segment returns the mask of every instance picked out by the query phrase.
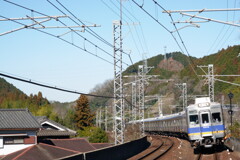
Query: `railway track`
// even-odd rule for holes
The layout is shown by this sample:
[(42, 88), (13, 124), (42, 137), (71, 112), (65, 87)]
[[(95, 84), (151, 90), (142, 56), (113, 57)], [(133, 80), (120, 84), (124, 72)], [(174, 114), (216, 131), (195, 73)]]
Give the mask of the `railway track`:
[(166, 153), (171, 149), (174, 144), (174, 143), (170, 138), (166, 137), (165, 137), (156, 136), (152, 137), (152, 144), (148, 149), (133, 157), (128, 160), (156, 160), (163, 156)]
[(220, 159), (217, 153), (213, 153), (211, 154), (199, 154), (196, 156), (196, 160), (220, 160)]

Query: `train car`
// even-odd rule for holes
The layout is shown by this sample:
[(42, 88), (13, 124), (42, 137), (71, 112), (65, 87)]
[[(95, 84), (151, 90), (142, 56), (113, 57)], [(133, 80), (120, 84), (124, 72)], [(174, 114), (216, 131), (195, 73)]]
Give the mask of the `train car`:
[(145, 119), (144, 122), (144, 128), (145, 132), (154, 133), (165, 135), (177, 136), (182, 137), (187, 137), (187, 128), (186, 115), (185, 110), (184, 112), (180, 112), (175, 114), (168, 115), (160, 117)]
[(187, 119), (188, 125), (188, 134), (189, 140), (194, 147), (202, 146), (207, 147), (211, 147), (214, 145), (221, 145), (223, 141), (223, 139), (225, 135), (225, 128), (223, 118), (222, 108), (220, 104), (215, 102), (210, 102), (210, 98), (208, 97), (204, 97), (202, 98), (198, 98), (195, 100), (195, 104), (191, 105), (188, 106), (186, 110)]
[[(175, 114), (163, 116), (154, 118), (144, 119), (144, 128), (145, 132), (152, 133), (175, 136), (186, 137), (194, 148), (197, 148), (201, 146), (207, 147), (211, 147), (214, 145), (221, 145), (223, 141), (225, 130), (222, 109), (220, 104), (215, 102), (210, 102), (210, 97), (205, 97), (201, 98), (195, 98), (195, 104), (190, 105), (182, 112)], [(140, 123), (140, 120), (136, 121)]]

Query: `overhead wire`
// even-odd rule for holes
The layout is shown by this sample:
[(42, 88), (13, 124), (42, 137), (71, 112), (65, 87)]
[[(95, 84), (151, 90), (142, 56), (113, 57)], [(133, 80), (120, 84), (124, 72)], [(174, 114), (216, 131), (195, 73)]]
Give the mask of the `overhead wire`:
[[(133, 20), (126, 14), (122, 11), (123, 15), (127, 17), (133, 24), (132, 24), (134, 27), (137, 34), (137, 37), (141, 48), (144, 53), (144, 48), (140, 39), (138, 32), (137, 33), (136, 28)], [(129, 29), (134, 42), (136, 48), (138, 48), (137, 45), (137, 44), (133, 35), (132, 30), (130, 26), (126, 20), (124, 20), (127, 25)], [(111, 3), (119, 10), (120, 10), (119, 6), (118, 8), (116, 4), (112, 2), (112, 0), (111, 1)], [(139, 53), (140, 55), (140, 53), (139, 49), (138, 49), (137, 49)], [(125, 8), (123, 5), (122, 7), (125, 9)], [(115, 12), (118, 16), (119, 14)], [(103, 0), (102, 2), (104, 3)]]
[[(103, 51), (107, 54), (113, 58), (114, 58), (113, 55), (107, 52), (101, 48), (99, 47), (95, 44), (87, 39), (83, 36), (78, 33), (70, 27), (68, 27), (68, 28), (82, 38), (86, 41), (98, 48)], [(46, 1), (59, 11), (63, 14), (67, 16), (67, 14), (60, 9), (54, 4), (50, 1), (48, 0)], [(59, 20), (61, 24), (62, 23), (64, 26), (68, 26), (66, 24)], [(127, 65), (129, 64), (124, 63)], [(78, 25), (80, 25), (79, 23)]]
[[(141, 23), (140, 22), (141, 21), (137, 19), (127, 8), (123, 6), (123, 7), (129, 14), (130, 15), (138, 22), (139, 22), (139, 24), (138, 25), (140, 26), (140, 30), (142, 35), (143, 40), (143, 44), (144, 44), (148, 54), (149, 52), (149, 51), (145, 36), (144, 35), (144, 34)], [(137, 34), (138, 34), (135, 24), (134, 26), (135, 30)]]
[(0, 72), (0, 76), (6, 77), (12, 79), (23, 82), (31, 84), (38, 86), (40, 86), (46, 88), (52, 89), (64, 92), (83, 95), (94, 97), (107, 98), (117, 98), (115, 97), (105, 96), (101, 95), (89, 94), (85, 93), (72, 90), (64, 89), (59, 87), (48, 85), (42, 83), (36, 82), (30, 79), (27, 80), (25, 79), (14, 76), (8, 75), (10, 74), (5, 74)]
[[(157, 1), (153, 0), (154, 3), (166, 12), (169, 14), (167, 15), (169, 15), (173, 25), (176, 30), (178, 35), (185, 50), (188, 55), (190, 62), (191, 63), (189, 63), (197, 78), (198, 78), (198, 75), (196, 71), (191, 64), (192, 63), (196, 69), (196, 66), (194, 62), (191, 57), (191, 55), (190, 55), (188, 50), (183, 40), (181, 35), (180, 34), (179, 30), (177, 28), (175, 23), (174, 22), (173, 18), (171, 14), (167, 12), (167, 10), (158, 3)], [(184, 53), (183, 50), (182, 52)]]
[[(148, 53), (150, 54), (146, 39), (144, 34), (142, 26), (140, 22), (141, 21), (137, 19), (129, 10), (125, 8), (128, 13), (137, 21), (139, 22), (140, 28), (142, 35), (144, 43)], [(132, 6), (130, 2), (132, 1), (129, 1), (132, 11), (133, 12)]]
[[(161, 26), (169, 33), (170, 33), (172, 37), (175, 41), (178, 46), (182, 52), (183, 54), (184, 52), (182, 48), (177, 40), (171, 31), (165, 26), (161, 23), (147, 11), (142, 7), (144, 6), (139, 5), (135, 0), (131, 0), (140, 8), (148, 15), (156, 22)], [(180, 34), (179, 33), (178, 31), (178, 35), (184, 48), (186, 51), (190, 60), (189, 63), (193, 71), (198, 79), (199, 79), (197, 72), (195, 70), (191, 64), (192, 62), (194, 66), (195, 66), (195, 65), (186, 47), (186, 46), (183, 41)], [(176, 27), (175, 23), (174, 22), (174, 27)], [(157, 2), (153, 0), (156, 4)], [(172, 20), (173, 20), (171, 16), (170, 15), (171, 19)], [(160, 5), (159, 6), (160, 8)]]
[[(81, 23), (86, 26), (86, 31), (91, 34), (91, 35), (95, 37), (104, 43), (111, 47), (113, 47), (113, 46), (112, 44), (108, 42), (103, 38), (95, 32), (89, 27), (81, 20), (72, 13), (74, 12), (71, 12), (66, 6), (65, 8), (65, 4), (64, 6), (60, 1), (56, 0), (57, 3), (61, 6), (77, 20)], [(80, 25), (80, 24), (70, 17), (68, 18), (78, 25)], [(57, 8), (59, 11), (66, 15), (66, 13), (65, 13), (61, 10), (58, 8)], [(54, 4), (48, 0), (47, 1), (52, 4)], [(55, 7), (56, 9), (56, 6)]]
[[(101, 0), (101, 2), (115, 14), (118, 16), (120, 16), (117, 12), (112, 9), (108, 4), (103, 1), (105, 0)], [(130, 32), (133, 39), (134, 44), (139, 54), (140, 54), (140, 51), (138, 47), (135, 39), (133, 35), (132, 36), (132, 32)], [(125, 19), (124, 21), (126, 22)]]
[[(218, 48), (220, 47), (218, 46), (224, 46), (225, 44), (232, 34), (235, 28), (236, 27), (230, 26), (228, 26), (227, 30), (223, 33), (223, 31), (226, 26), (226, 23), (222, 28), (214, 42), (211, 46), (207, 53), (207, 54), (211, 54), (209, 53), (212, 52), (216, 50)], [(227, 10), (226, 20), (228, 23), (229, 17), (228, 11)], [(234, 11), (233, 14), (233, 23), (235, 20), (235, 15), (236, 11)], [(236, 0), (234, 2), (234, 8), (236, 8)], [(227, 8), (229, 8), (228, 4), (230, 3), (227, 0)], [(230, 33), (229, 31), (231, 27), (232, 29), (232, 30)], [(221, 39), (219, 39), (221, 34), (224, 33), (223, 34), (221, 37)], [(227, 35), (228, 33), (228, 37)], [(224, 39), (225, 37), (225, 41)], [(217, 42), (218, 40), (218, 44)]]
[[(30, 26), (30, 28), (40, 32), (48, 35), (59, 39), (79, 49), (92, 55), (98, 58), (103, 60), (104, 61), (109, 63), (113, 65), (113, 63), (93, 53), (87, 50), (85, 49), (87, 48), (83, 48), (75, 44), (64, 39), (60, 37), (44, 31), (36, 28), (31, 28)], [(17, 21), (4, 16), (0, 15), (0, 17), (7, 19), (10, 21), (11, 21), (24, 26), (27, 27), (27, 25)]]
[[(114, 48), (114, 46), (99, 35), (90, 28), (88, 26), (86, 27), (87, 29), (86, 31), (95, 37), (109, 46), (113, 48)], [(76, 19), (81, 23), (84, 25), (86, 24), (78, 18), (66, 7), (60, 2), (58, 1), (60, 0), (56, 0), (59, 5), (60, 5), (67, 11)], [(128, 55), (129, 58), (132, 65), (133, 65), (133, 61), (132, 60), (131, 55), (130, 55), (124, 51), (121, 52), (127, 55)], [(69, 18), (77, 24), (79, 24), (75, 21), (74, 21), (70, 16)], [(48, 1), (50, 0), (46, 0)], [(88, 31), (89, 30), (91, 31)]]
[[(223, 47), (227, 41), (230, 37), (236, 28), (232, 26), (232, 30), (228, 36), (222, 44)], [(233, 24), (235, 21), (235, 17), (236, 11), (234, 11), (233, 14)], [(235, 0), (234, 4), (234, 8), (236, 8), (236, 0)]]
[[(73, 32), (79, 36), (85, 41), (86, 41), (95, 47), (107, 54), (113, 58), (114, 58), (112, 54), (109, 53), (100, 47), (89, 40), (74, 30), (70, 27), (68, 27), (65, 23), (58, 19), (57, 18), (58, 23), (59, 21), (60, 23), (68, 28)], [(51, 16), (45, 14), (32, 9), (26, 7), (10, 1), (6, 0), (3, 0), (6, 2), (17, 6), (24, 9), (28, 10), (32, 12), (36, 12), (35, 13), (49, 17)], [(64, 39), (47, 32), (45, 32), (41, 30), (35, 28), (31, 28), (37, 30), (44, 33), (48, 33), (48, 35), (50, 35), (60, 39), (70, 44), (71, 44), (76, 47), (77, 45), (74, 44)], [(111, 63), (109, 64), (113, 64), (113, 63), (101, 57), (90, 52), (85, 49), (87, 48), (82, 48), (78, 46), (77, 48), (81, 48), (84, 51), (88, 53), (90, 53), (95, 56), (103, 60), (104, 59), (105, 61)], [(124, 62), (123, 63), (128, 66), (130, 65)]]

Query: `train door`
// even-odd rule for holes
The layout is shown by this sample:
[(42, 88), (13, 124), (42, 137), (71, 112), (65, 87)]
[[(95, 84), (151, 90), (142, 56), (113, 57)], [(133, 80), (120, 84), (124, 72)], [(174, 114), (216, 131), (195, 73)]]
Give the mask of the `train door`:
[(205, 112), (200, 112), (200, 116), (201, 120), (200, 125), (201, 125), (200, 130), (201, 128), (201, 133), (202, 137), (212, 136), (213, 132), (212, 129), (212, 125), (210, 119), (210, 115), (211, 115), (209, 111), (203, 111)]

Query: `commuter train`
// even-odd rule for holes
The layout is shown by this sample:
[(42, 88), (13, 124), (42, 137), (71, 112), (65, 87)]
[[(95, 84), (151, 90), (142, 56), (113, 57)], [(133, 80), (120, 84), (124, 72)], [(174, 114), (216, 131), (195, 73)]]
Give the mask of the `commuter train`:
[[(173, 135), (177, 136), (186, 137), (191, 143), (192, 147), (197, 148), (203, 146), (206, 148), (211, 147), (215, 145), (222, 145), (224, 139), (225, 133), (225, 129), (223, 117), (223, 113), (222, 108), (220, 104), (215, 102), (210, 102), (210, 97), (204, 97), (195, 99), (195, 104), (190, 105), (183, 111), (179, 113), (155, 118), (144, 119), (144, 128), (145, 132), (150, 133), (154, 133), (168, 135)], [(140, 122), (140, 120), (137, 121)]]

